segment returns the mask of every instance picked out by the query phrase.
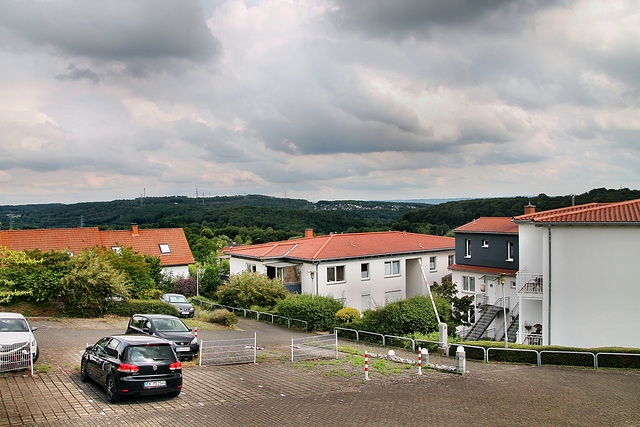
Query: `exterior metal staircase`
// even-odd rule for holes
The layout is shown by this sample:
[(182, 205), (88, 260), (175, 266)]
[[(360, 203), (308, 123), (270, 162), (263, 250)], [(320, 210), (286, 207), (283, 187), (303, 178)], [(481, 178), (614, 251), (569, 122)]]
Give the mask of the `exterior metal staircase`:
[(495, 305), (489, 305), (486, 309), (482, 315), (474, 325), (464, 339), (466, 341), (476, 341), (482, 336), (497, 314), (502, 308)]

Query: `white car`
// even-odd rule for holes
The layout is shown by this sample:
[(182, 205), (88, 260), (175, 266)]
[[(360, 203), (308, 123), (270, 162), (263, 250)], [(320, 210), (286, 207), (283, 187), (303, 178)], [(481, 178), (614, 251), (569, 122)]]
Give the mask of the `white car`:
[(39, 356), (39, 351), (36, 339), (33, 333), (37, 328), (31, 328), (24, 316), (18, 313), (0, 312), (0, 371), (17, 370), (29, 368), (30, 364), (30, 349), (34, 364)]

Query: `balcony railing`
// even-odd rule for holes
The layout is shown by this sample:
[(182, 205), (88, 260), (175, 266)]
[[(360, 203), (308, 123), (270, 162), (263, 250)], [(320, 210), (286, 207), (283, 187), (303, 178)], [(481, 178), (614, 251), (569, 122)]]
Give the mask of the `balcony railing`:
[(516, 274), (518, 293), (533, 294), (543, 294), (543, 276), (540, 274), (536, 274), (526, 273), (522, 270)]

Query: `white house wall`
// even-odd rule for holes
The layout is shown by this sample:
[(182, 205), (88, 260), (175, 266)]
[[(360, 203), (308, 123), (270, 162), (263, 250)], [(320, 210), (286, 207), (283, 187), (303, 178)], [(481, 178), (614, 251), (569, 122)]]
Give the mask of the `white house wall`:
[(163, 267), (162, 270), (162, 274), (166, 276), (170, 276), (174, 278), (184, 277), (188, 277), (189, 275), (188, 266), (184, 265), (182, 266), (175, 266)]
[[(640, 227), (622, 226), (556, 226), (551, 228), (551, 275), (550, 344), (584, 347), (619, 346), (640, 348), (640, 335), (637, 328), (640, 318), (638, 303), (640, 299), (640, 267), (638, 263), (640, 252)], [(549, 279), (545, 278), (546, 292)]]

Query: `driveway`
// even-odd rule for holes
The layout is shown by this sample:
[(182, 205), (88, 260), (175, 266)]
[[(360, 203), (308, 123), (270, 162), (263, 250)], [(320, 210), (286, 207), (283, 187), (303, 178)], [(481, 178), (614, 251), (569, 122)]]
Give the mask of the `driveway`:
[[(0, 426), (35, 425), (91, 425), (208, 426), (263, 425), (271, 426), (330, 425), (350, 426), (363, 425), (385, 426), (474, 424), (479, 425), (640, 425), (640, 371), (601, 370), (467, 362), (468, 374), (464, 376), (424, 370), (424, 376), (418, 376), (416, 367), (402, 368), (399, 374), (382, 375), (370, 359), (372, 381), (364, 382), (362, 373), (354, 373), (353, 357), (341, 352), (338, 361), (326, 360), (316, 363), (290, 363), (289, 356), (291, 338), (311, 335), (259, 322), (241, 320), (236, 331), (199, 330), (200, 339), (245, 338), (257, 331), (258, 345), (264, 348), (257, 364), (209, 367), (187, 366), (184, 370), (184, 391), (178, 398), (154, 397), (128, 398), (117, 404), (106, 403), (104, 391), (94, 383), (81, 383), (77, 370), (84, 346), (106, 335), (123, 332), (127, 321), (120, 319), (88, 320), (32, 320), (39, 329), (36, 333), (41, 349), (41, 359), (38, 363), (46, 372), (32, 376), (21, 373), (0, 374)], [(437, 359), (438, 363), (453, 364), (452, 359)], [(385, 349), (369, 348), (381, 354)]]

